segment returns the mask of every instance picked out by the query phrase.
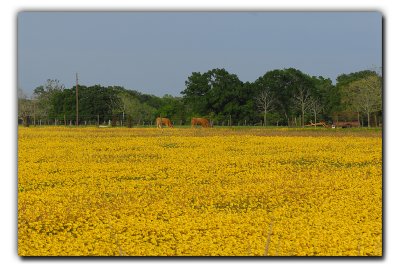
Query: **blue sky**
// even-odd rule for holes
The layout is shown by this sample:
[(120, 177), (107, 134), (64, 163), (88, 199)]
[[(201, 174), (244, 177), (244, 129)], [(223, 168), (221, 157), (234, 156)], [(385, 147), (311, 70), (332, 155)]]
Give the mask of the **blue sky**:
[(79, 74), (80, 84), (88, 86), (98, 84), (105, 86), (116, 85), (159, 96), (166, 94), (178, 96), (185, 87), (185, 82), (192, 72), (205, 72), (214, 68), (225, 68), (228, 72), (236, 74), (244, 82), (248, 81), (252, 82), (270, 70), (294, 67), (310, 75), (328, 77), (334, 82), (338, 75), (382, 66), (382, 15), (378, 12), (367, 12), (362, 12), (19, 12), (18, 17), (18, 86), (29, 96), (37, 86), (44, 84), (47, 79), (59, 79), (68, 89), (75, 84), (75, 73)]

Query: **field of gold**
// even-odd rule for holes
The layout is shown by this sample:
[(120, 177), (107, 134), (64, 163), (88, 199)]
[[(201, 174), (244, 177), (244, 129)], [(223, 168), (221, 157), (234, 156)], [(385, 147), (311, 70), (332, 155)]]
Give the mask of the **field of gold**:
[(382, 132), (333, 130), (315, 131), (300, 131), (260, 129), (231, 130), (226, 128), (204, 129), (92, 128), (56, 127), (20, 127), (18, 131), (18, 255), (24, 256), (265, 256), (382, 256)]

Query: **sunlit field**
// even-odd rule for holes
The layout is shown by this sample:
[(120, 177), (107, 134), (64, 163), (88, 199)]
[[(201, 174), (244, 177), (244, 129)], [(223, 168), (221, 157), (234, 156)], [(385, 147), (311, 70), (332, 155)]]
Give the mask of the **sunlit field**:
[(18, 254), (22, 256), (283, 256), (382, 256), (382, 131), (377, 129), (301, 129), (279, 128), (175, 128), (171, 129), (131, 128), (19, 127), (18, 132)]

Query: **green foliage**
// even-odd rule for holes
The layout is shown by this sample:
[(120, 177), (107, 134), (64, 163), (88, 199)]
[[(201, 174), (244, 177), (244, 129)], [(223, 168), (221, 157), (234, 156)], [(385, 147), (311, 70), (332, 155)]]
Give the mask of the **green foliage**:
[(214, 69), (204, 73), (192, 73), (192, 74), (185, 83), (187, 88), (180, 93), (183, 95), (183, 103), (190, 108), (188, 108), (188, 112), (189, 116), (204, 116), (212, 114), (215, 120), (227, 120), (228, 118), (237, 121), (249, 117), (250, 109), (252, 105), (249, 94), (251, 88), (250, 84), (244, 85), (237, 76), (228, 72), (224, 69)]
[[(270, 70), (253, 82), (241, 82), (237, 75), (230, 73), (224, 69), (216, 68), (203, 73), (194, 72), (187, 78), (181, 98), (168, 95), (161, 97), (141, 93), (135, 90), (129, 90), (119, 86), (105, 87), (100, 85), (86, 86), (78, 85), (80, 123), (90, 121), (96, 123), (121, 122), (125, 125), (130, 127), (135, 124), (154, 123), (155, 118), (159, 116), (166, 117), (176, 124), (189, 124), (192, 117), (205, 117), (217, 124), (248, 125), (260, 124), (265, 121), (269, 125), (293, 125), (316, 120), (334, 121), (334, 117), (340, 114), (349, 114), (356, 112), (381, 116), (382, 112), (382, 101), (381, 78), (375, 72), (367, 70), (355, 73), (340, 75), (337, 79), (337, 84), (333, 85), (331, 80), (323, 77), (312, 77), (294, 68)], [(57, 81), (49, 79), (44, 85), (37, 87), (34, 91), (34, 100), (28, 100), (21, 90), (18, 95), (19, 117), (30, 116), (37, 119), (44, 118), (74, 123), (76, 116), (76, 87), (66, 88)], [(362, 100), (372, 94), (374, 103), (369, 107), (360, 108)], [(267, 91), (270, 102), (267, 107), (262, 108), (260, 104), (261, 95)]]
[(349, 99), (348, 88), (351, 83), (369, 76), (372, 75), (377, 76), (379, 75), (375, 72), (370, 70), (363, 70), (365, 71), (361, 71), (348, 74), (342, 74), (338, 76), (336, 80), (337, 82), (336, 84), (337, 92), (336, 92), (340, 99), (339, 108), (338, 110), (342, 111), (346, 111), (351, 110), (350, 106), (352, 106), (351, 102)]
[(352, 115), (357, 114), (359, 121), (367, 120), (368, 127), (370, 124), (370, 117), (372, 112), (376, 116), (381, 116), (382, 110), (382, 78), (374, 71), (367, 70), (346, 75), (342, 75), (337, 78), (338, 83), (336, 84), (338, 95), (340, 96), (339, 113), (341, 117)]

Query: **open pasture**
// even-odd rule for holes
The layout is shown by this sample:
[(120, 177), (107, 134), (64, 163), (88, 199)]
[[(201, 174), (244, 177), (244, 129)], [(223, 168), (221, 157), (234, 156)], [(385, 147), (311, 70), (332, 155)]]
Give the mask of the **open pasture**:
[(175, 128), (171, 129), (129, 128), (20, 127), (18, 131), (18, 254), (24, 256), (265, 256), (382, 256), (382, 134), (380, 130), (303, 129), (223, 128), (205, 129)]

